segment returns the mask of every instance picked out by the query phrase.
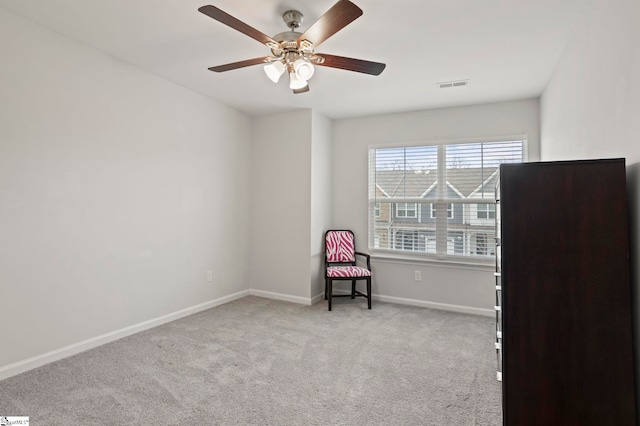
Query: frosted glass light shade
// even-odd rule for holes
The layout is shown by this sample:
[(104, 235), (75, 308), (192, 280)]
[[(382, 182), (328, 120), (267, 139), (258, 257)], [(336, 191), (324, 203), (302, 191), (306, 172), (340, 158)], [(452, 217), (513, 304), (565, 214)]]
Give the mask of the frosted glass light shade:
[(279, 80), (280, 76), (284, 73), (285, 69), (285, 65), (280, 61), (276, 61), (266, 65), (264, 67), (265, 72), (269, 78), (276, 84)]
[(314, 68), (311, 63), (303, 59), (299, 59), (294, 62), (294, 68), (299, 79), (308, 80), (313, 76), (314, 72)]
[(297, 76), (295, 72), (291, 72), (290, 75), (290, 89), (296, 90), (297, 89), (301, 89), (308, 85), (307, 84), (306, 80), (302, 79)]

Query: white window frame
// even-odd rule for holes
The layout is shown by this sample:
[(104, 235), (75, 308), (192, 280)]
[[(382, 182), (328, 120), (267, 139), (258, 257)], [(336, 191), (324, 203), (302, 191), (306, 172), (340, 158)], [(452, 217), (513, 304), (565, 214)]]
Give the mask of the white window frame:
[[(426, 198), (406, 198), (394, 197), (386, 198), (376, 193), (375, 181), (370, 177), (377, 172), (371, 170), (371, 165), (375, 163), (375, 149), (406, 148), (436, 146), (438, 150), (437, 168), (439, 177), (442, 169), (446, 174), (447, 166), (446, 154), (448, 145), (461, 144), (515, 142), (522, 142), (522, 162), (526, 162), (528, 157), (527, 135), (511, 135), (497, 138), (478, 138), (462, 140), (425, 142), (379, 145), (369, 145), (369, 191), (370, 197), (369, 212), (369, 250), (374, 258), (406, 260), (414, 261), (493, 266), (495, 250), (489, 247), (487, 256), (479, 256), (473, 241), (467, 235), (463, 236), (464, 249), (462, 254), (457, 248), (458, 253), (451, 254), (451, 239), (447, 234), (458, 230), (450, 220), (454, 218), (456, 209), (453, 204), (462, 204), (463, 225), (480, 226), (477, 222), (484, 219), (477, 219), (477, 208), (471, 208), (475, 204), (490, 204), (494, 202), (492, 193), (491, 198), (471, 197), (458, 199), (452, 198), (447, 198), (445, 182), (439, 181), (436, 189), (438, 193), (434, 197)], [(381, 218), (374, 215), (374, 204), (389, 203), (391, 210), (396, 204), (396, 213), (388, 220), (411, 218), (420, 218), (421, 206), (429, 202), (430, 217), (436, 220), (430, 222), (436, 226), (436, 253), (431, 250), (433, 242), (425, 242), (425, 250), (413, 251), (405, 251), (394, 249), (395, 243), (391, 237), (392, 231), (388, 230), (389, 238), (384, 248), (380, 248), (380, 238), (375, 238), (376, 232), (388, 232), (375, 225), (375, 220)], [(399, 203), (415, 203), (415, 216), (399, 216), (397, 208)], [(447, 216), (442, 218), (433, 217), (433, 205), (440, 208), (447, 208)], [(427, 223), (419, 220), (417, 224), (424, 225)], [(483, 157), (484, 161), (489, 161), (487, 157)], [(494, 220), (490, 218), (483, 221)], [(473, 232), (486, 232), (481, 230)]]

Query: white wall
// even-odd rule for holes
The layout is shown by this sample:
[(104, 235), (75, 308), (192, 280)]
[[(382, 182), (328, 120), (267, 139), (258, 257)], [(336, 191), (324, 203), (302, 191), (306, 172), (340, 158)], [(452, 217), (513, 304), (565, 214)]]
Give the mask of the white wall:
[[(632, 287), (634, 322), (634, 342), (637, 368), (640, 364), (640, 167), (640, 3), (636, 0), (598, 0), (582, 24), (577, 30), (573, 41), (567, 49), (541, 99), (541, 156), (543, 160), (583, 159), (614, 157), (625, 157), (627, 161), (628, 192), (630, 208)], [(636, 389), (640, 390), (640, 382), (636, 376)], [(640, 406), (640, 391), (637, 392), (637, 398)]]
[[(333, 180), (333, 225), (338, 228), (352, 229), (355, 233), (358, 247), (367, 250), (367, 201), (368, 149), (369, 145), (392, 144), (400, 145), (413, 142), (435, 143), (445, 140), (454, 140), (526, 134), (528, 138), (530, 160), (539, 159), (539, 102), (535, 99), (519, 101), (349, 119), (335, 121), (332, 156)], [(471, 312), (491, 312), (494, 305), (494, 280), (491, 268), (464, 269), (403, 262), (383, 261), (373, 259), (372, 263), (373, 273), (373, 292), (384, 299), (435, 306), (450, 308), (462, 307), (471, 308)], [(422, 270), (423, 282), (414, 282), (414, 270)]]
[[(0, 367), (89, 339), (248, 289), (247, 244), (249, 213), (251, 119), (247, 116), (0, 10), (0, 122), (0, 298), (2, 305)], [(205, 270), (214, 270), (214, 283), (205, 283)]]
[(310, 230), (311, 250), (311, 270), (310, 297), (313, 298), (324, 292), (324, 234), (331, 226), (332, 201), (331, 186), (331, 173), (332, 121), (314, 111), (312, 119), (311, 185), (311, 226)]
[(640, 3), (636, 0), (598, 0), (584, 22), (578, 29), (541, 98), (541, 155), (543, 160), (586, 159), (612, 157), (626, 157), (628, 165), (640, 161)]
[(310, 268), (311, 180), (312, 110), (303, 110), (294, 112), (255, 117), (253, 124), (254, 137), (251, 164), (253, 182), (252, 187), (250, 246), (251, 283), (255, 290), (296, 297), (308, 300), (310, 295), (309, 283), (311, 273)]
[(308, 110), (254, 117), (254, 138), (251, 165), (253, 175), (250, 242), (251, 283), (254, 294), (309, 304), (324, 288), (322, 274), (323, 232), (329, 227), (331, 211), (330, 175), (331, 121), (319, 113)]

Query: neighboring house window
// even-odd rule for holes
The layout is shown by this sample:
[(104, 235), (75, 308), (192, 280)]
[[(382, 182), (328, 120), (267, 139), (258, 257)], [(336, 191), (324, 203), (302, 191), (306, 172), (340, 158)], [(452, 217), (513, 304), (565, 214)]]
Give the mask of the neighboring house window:
[[(453, 204), (448, 202), (447, 207), (447, 217), (448, 219), (452, 219), (454, 217), (454, 213)], [(431, 212), (430, 217), (433, 219), (437, 218), (436, 217), (436, 204), (432, 203), (430, 205), (430, 210)]]
[(396, 203), (396, 216), (400, 218), (417, 218), (417, 203)]
[(480, 219), (495, 219), (495, 204), (478, 204), (477, 207), (477, 218)]
[[(492, 246), (495, 234), (495, 186), (498, 180), (499, 165), (503, 163), (517, 163), (526, 161), (526, 141), (523, 137), (510, 140), (485, 141), (428, 145), (369, 148), (369, 249), (374, 252), (395, 251), (404, 253), (411, 258), (418, 256), (437, 261), (477, 261), (490, 264), (495, 251)], [(383, 210), (394, 214), (379, 214)], [(418, 220), (402, 220), (416, 217)]]

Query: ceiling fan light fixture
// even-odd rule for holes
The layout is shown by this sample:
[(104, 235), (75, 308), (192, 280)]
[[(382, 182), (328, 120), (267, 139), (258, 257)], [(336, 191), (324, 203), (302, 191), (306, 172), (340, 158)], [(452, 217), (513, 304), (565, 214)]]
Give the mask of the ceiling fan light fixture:
[(295, 90), (301, 89), (307, 86), (307, 81), (303, 79), (299, 78), (295, 72), (290, 72), (290, 86), (289, 84), (290, 89)]
[(280, 61), (276, 61), (271, 63), (264, 66), (265, 72), (269, 79), (276, 83), (280, 80), (279, 79), (284, 72), (286, 68), (284, 64)]
[(308, 60), (300, 58), (302, 59), (297, 59), (294, 63), (294, 67), (297, 77), (306, 81), (312, 77), (314, 73), (314, 68), (312, 64)]
[(379, 75), (384, 69), (386, 64), (341, 56), (313, 53), (315, 48), (363, 14), (363, 10), (348, 0), (338, 0), (331, 8), (302, 33), (296, 31), (304, 17), (299, 11), (289, 10), (283, 14), (283, 18), (290, 30), (271, 37), (250, 26), (213, 5), (201, 6), (198, 11), (217, 21), (234, 29), (270, 48), (271, 55), (226, 64), (207, 68), (211, 71), (219, 73), (255, 65), (262, 64), (269, 79), (277, 83), (286, 70), (290, 76), (290, 87), (295, 94), (309, 92), (307, 81), (314, 75), (314, 66), (321, 66), (374, 75)]

